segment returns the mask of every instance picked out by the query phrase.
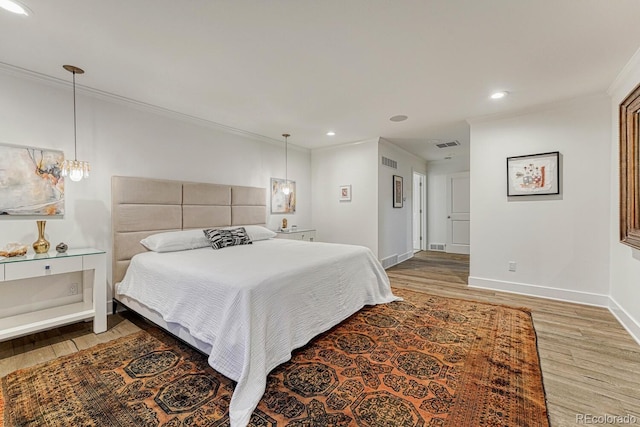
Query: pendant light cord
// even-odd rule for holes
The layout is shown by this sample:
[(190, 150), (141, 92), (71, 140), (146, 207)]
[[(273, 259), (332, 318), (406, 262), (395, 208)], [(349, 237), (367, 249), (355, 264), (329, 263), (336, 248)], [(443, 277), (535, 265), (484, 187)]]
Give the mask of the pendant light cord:
[(73, 76), (73, 101), (74, 123), (74, 160), (77, 161), (77, 134), (76, 113), (76, 88), (75, 77), (76, 73), (75, 70), (72, 72)]
[(65, 159), (62, 170), (62, 176), (69, 176), (72, 181), (79, 181), (89, 176), (89, 163), (85, 161), (78, 161), (77, 156), (77, 97), (76, 74), (83, 74), (85, 71), (78, 67), (67, 64), (62, 67), (67, 71), (72, 73), (73, 103), (73, 132), (74, 154), (74, 159), (73, 161)]

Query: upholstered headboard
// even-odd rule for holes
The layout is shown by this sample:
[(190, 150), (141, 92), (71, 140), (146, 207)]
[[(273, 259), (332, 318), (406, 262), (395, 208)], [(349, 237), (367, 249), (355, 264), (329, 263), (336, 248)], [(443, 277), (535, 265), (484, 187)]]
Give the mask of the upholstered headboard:
[(131, 177), (113, 176), (112, 181), (112, 231), (113, 235), (112, 276), (113, 284), (122, 280), (132, 257), (137, 254), (148, 250), (138, 242), (145, 237), (160, 232), (187, 229), (257, 224), (264, 225), (266, 221), (266, 190), (261, 188)]

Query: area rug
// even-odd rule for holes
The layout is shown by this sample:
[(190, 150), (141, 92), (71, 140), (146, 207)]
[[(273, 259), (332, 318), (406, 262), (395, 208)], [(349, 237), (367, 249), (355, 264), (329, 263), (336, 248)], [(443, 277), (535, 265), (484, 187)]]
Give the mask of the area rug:
[[(530, 314), (525, 310), (477, 302), (446, 298), (395, 289), (405, 301), (365, 308), (295, 352), (292, 359), (270, 373), (266, 392), (251, 419), (250, 426), (330, 427), (355, 426), (380, 427), (470, 427), (493, 426), (536, 427), (549, 425), (535, 336)], [(6, 426), (228, 426), (228, 406), (235, 383), (209, 368), (205, 356), (156, 329), (150, 329), (30, 368), (17, 371), (1, 379), (0, 396), (0, 417)]]

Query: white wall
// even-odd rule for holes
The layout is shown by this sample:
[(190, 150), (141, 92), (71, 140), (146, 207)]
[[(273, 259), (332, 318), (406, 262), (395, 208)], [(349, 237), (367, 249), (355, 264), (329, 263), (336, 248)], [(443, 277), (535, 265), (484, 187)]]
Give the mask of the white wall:
[(448, 224), (447, 215), (447, 175), (456, 173), (469, 171), (470, 156), (459, 156), (449, 160), (429, 161), (427, 165), (427, 243), (447, 244), (447, 228)]
[[(79, 89), (77, 98), (78, 118), (78, 159), (91, 161), (92, 177), (77, 183), (66, 180), (66, 213), (63, 219), (49, 219), (45, 232), (53, 246), (63, 240), (71, 247), (93, 246), (108, 251), (108, 269), (110, 277), (111, 230), (110, 207), (110, 180), (112, 175), (140, 176), (252, 186), (269, 187), (271, 177), (284, 178), (284, 144), (266, 142), (243, 135), (222, 130), (212, 124), (184, 118), (172, 113), (165, 113), (98, 95)], [(25, 76), (0, 67), (0, 113), (3, 128), (0, 142), (64, 150), (67, 157), (73, 157), (73, 133), (72, 90), (70, 85), (50, 79)], [(291, 223), (301, 226), (311, 226), (311, 196), (310, 151), (290, 145), (288, 175), (297, 185), (297, 214), (288, 216)], [(34, 218), (4, 218), (0, 219), (0, 246), (13, 241), (30, 245), (38, 237)], [(279, 225), (282, 215), (268, 215), (268, 226), (275, 229)]]
[(640, 50), (630, 61), (610, 89), (611, 98), (610, 113), (612, 122), (617, 125), (612, 126), (611, 145), (611, 161), (610, 214), (611, 218), (610, 237), (610, 279), (611, 309), (640, 344), (640, 251), (631, 248), (619, 242), (619, 137), (618, 120), (619, 104), (640, 82)]
[[(471, 122), (471, 246), (470, 285), (607, 306), (609, 290), (610, 202), (611, 177), (609, 160), (611, 149), (611, 122), (610, 103), (607, 96), (594, 96), (549, 106), (537, 111), (509, 117)], [(562, 160), (561, 196), (537, 196), (506, 199), (506, 157), (540, 153), (559, 150)], [(517, 261), (517, 272), (508, 272), (508, 261)]]
[[(377, 160), (379, 197), (378, 204), (378, 257), (386, 268), (413, 256), (413, 236), (412, 232), (413, 222), (412, 214), (413, 192), (413, 171), (426, 174), (426, 161), (407, 152), (383, 139), (380, 139), (378, 156)], [(404, 200), (402, 208), (393, 208), (393, 175), (399, 175), (403, 177), (403, 186)], [(382, 155), (398, 162), (398, 169), (393, 169), (382, 165), (381, 159)]]
[[(342, 243), (363, 245), (371, 249), (374, 254), (378, 255), (378, 138), (351, 144), (311, 150), (311, 168), (313, 224), (317, 232), (317, 240), (333, 243)], [(339, 188), (343, 185), (352, 185), (352, 201), (339, 201)]]
[[(392, 259), (404, 260), (412, 256), (412, 181), (413, 171), (426, 173), (426, 162), (390, 143), (380, 138), (360, 142), (312, 150), (312, 166), (313, 222), (318, 234), (318, 240), (334, 243), (358, 244), (369, 247), (386, 268), (395, 263), (387, 264)], [(392, 175), (402, 175), (403, 179), (405, 200), (403, 208), (393, 208), (392, 199)], [(348, 202), (338, 200), (338, 190), (341, 185), (352, 185), (352, 200)], [(381, 165), (382, 155), (398, 162), (398, 170)]]

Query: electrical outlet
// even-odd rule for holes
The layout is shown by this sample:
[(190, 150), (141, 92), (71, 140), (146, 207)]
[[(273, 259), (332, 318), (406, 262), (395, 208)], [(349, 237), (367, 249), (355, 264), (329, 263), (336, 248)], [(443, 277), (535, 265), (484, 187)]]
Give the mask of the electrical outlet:
[(73, 295), (77, 295), (79, 291), (79, 287), (77, 283), (73, 283), (69, 285), (68, 291), (68, 295), (72, 296)]
[(516, 272), (517, 267), (517, 263), (514, 261), (510, 261), (508, 265), (508, 270), (511, 272)]

